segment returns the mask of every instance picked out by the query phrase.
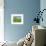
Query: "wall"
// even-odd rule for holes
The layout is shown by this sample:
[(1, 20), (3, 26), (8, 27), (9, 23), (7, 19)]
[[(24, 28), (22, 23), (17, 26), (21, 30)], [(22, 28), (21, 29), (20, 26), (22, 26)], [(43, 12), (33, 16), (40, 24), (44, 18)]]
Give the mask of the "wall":
[[(36, 14), (34, 14), (40, 10), (40, 0), (4, 0), (5, 4), (4, 2), (4, 29), (5, 33), (4, 31), (5, 39), (5, 40), (10, 41), (18, 41), (20, 38), (24, 37), (31, 29), (33, 24), (34, 26), (35, 22), (33, 22), (34, 17), (36, 17)], [(24, 14), (24, 24), (20, 25), (12, 25), (11, 22), (11, 14)]]
[(3, 1), (5, 0), (0, 0), (0, 42), (4, 41), (4, 2)]
[[(45, 21), (46, 17), (46, 10), (43, 12), (42, 18), (43, 16), (43, 21), (44, 22), (40, 21), (40, 25), (45, 26), (46, 28), (46, 19)], [(44, 9), (46, 9), (46, 4), (46, 0), (40, 0), (40, 7), (41, 11)]]

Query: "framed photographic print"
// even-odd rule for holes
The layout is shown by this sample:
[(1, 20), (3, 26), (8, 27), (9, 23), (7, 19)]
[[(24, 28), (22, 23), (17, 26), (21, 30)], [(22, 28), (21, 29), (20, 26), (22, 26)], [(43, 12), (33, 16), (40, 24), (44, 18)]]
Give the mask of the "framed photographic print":
[(23, 20), (24, 22), (23, 17), (25, 15), (22, 14), (11, 14), (11, 24), (23, 24), (24, 23)]

